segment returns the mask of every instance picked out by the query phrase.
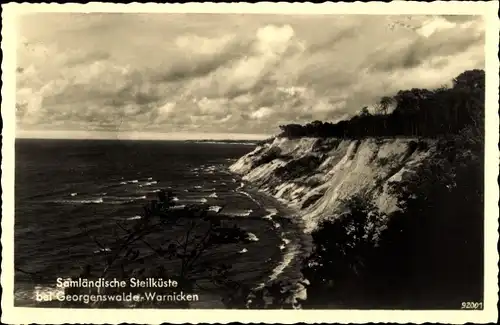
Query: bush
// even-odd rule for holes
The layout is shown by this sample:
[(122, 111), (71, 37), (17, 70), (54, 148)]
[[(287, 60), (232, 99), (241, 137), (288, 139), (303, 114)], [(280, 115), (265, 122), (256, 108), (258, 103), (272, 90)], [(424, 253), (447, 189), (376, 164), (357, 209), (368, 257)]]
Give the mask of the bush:
[(343, 203), (346, 212), (335, 217), (322, 222), (312, 234), (314, 245), (314, 250), (310, 257), (305, 261), (302, 271), (304, 276), (309, 280), (311, 284), (308, 290), (308, 296), (313, 297), (304, 304), (308, 307), (324, 307), (324, 302), (347, 303), (359, 298), (359, 288), (362, 288), (368, 271), (370, 267), (370, 261), (377, 247), (381, 231), (383, 231), (386, 220), (385, 216), (378, 213), (376, 209), (366, 196), (356, 196)]

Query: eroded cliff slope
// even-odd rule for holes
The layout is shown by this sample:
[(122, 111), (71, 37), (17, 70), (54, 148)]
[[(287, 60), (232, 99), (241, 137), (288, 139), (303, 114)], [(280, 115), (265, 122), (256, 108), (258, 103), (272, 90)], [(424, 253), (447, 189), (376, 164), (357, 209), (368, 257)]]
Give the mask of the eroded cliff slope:
[(241, 158), (230, 167), (231, 171), (243, 176), (243, 179), (260, 188), (260, 190), (297, 209), (304, 220), (307, 232), (313, 231), (319, 222), (342, 212), (342, 201), (355, 195), (366, 194), (383, 213), (389, 214), (397, 210), (397, 200), (390, 190), (391, 185), (404, 179), (414, 172), (415, 168), (425, 160), (430, 158), (436, 150), (435, 141), (409, 138), (367, 138), (359, 140), (345, 140), (333, 138), (302, 138), (298, 139), (276, 138), (272, 141), (262, 145)]

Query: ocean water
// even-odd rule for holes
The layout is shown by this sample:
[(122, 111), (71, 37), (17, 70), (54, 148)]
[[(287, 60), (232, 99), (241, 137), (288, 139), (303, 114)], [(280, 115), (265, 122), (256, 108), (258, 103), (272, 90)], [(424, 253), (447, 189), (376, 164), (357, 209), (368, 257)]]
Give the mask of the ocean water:
[[(144, 205), (162, 188), (172, 188), (178, 204), (205, 203), (216, 209), (224, 208), (220, 214), (220, 219), (234, 223), (255, 236), (255, 242), (229, 245), (211, 253), (206, 258), (208, 262), (228, 263), (233, 266), (231, 274), (234, 280), (257, 285), (283, 271), (283, 257), (290, 240), (282, 236), (290, 223), (268, 199), (264, 203), (245, 192), (244, 185), (239, 178), (228, 171), (228, 166), (239, 157), (254, 149), (254, 145), (157, 141), (60, 140), (39, 140), (17, 139), (16, 144), (15, 196), (15, 305), (38, 305), (33, 298), (37, 290), (53, 290), (58, 277), (70, 277), (80, 270), (87, 261), (100, 253), (100, 249), (88, 234), (98, 239), (103, 243), (110, 241), (117, 222), (132, 222), (141, 217)], [(160, 264), (168, 268), (167, 264), (153, 257), (143, 261), (145, 267), (155, 268)], [(218, 296), (204, 301), (200, 307), (220, 307)], [(182, 235), (185, 229), (177, 227), (169, 236)]]

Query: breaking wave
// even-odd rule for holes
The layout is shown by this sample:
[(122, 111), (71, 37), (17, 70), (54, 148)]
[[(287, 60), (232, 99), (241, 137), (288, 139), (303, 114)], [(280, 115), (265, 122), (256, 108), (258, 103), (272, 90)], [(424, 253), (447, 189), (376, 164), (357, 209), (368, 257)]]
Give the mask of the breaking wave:
[(126, 218), (126, 220), (135, 220), (142, 219), (142, 216), (138, 215), (135, 216)]
[(130, 203), (140, 200), (144, 200), (148, 198), (145, 195), (141, 196), (132, 196), (128, 197), (112, 196), (106, 196), (102, 197), (81, 199), (59, 200), (47, 201), (51, 203), (62, 204), (81, 205), (90, 204), (107, 204), (116, 205)]
[(224, 207), (216, 206), (210, 206), (208, 210), (209, 211), (216, 212), (216, 213), (220, 212), (223, 208)]
[(237, 217), (246, 217), (250, 215), (253, 211), (254, 210), (251, 209), (247, 210), (232, 212), (228, 212), (227, 214)]
[(248, 234), (247, 232), (246, 238), (248, 241), (252, 241), (254, 242), (259, 241), (259, 238), (253, 233), (249, 232)]
[(139, 182), (139, 180), (135, 179), (134, 180), (122, 181), (119, 183), (122, 185), (130, 184), (134, 184)]
[(264, 215), (262, 218), (266, 220), (272, 220), (272, 217), (276, 216), (278, 214), (278, 210), (273, 208), (268, 208), (270, 209), (266, 209), (266, 212), (268, 212), (268, 214)]
[(93, 199), (71, 200), (60, 200), (52, 201), (53, 203), (66, 204), (100, 204), (104, 203), (104, 201), (102, 197), (98, 197), (100, 198)]
[(107, 252), (111, 252), (111, 249), (107, 247), (103, 248), (98, 249), (100, 250), (96, 250), (95, 249), (94, 254), (97, 254)]
[(154, 185), (158, 183), (157, 181), (150, 181), (152, 182), (147, 182), (143, 184), (140, 184), (139, 187), (142, 187)]

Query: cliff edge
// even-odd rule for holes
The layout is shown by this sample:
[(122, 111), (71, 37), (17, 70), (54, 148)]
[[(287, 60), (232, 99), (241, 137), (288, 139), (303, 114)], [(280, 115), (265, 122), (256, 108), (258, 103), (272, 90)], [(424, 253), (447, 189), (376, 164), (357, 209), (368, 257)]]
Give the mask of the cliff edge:
[(321, 221), (342, 213), (342, 201), (356, 195), (371, 194), (372, 202), (381, 212), (388, 215), (398, 210), (397, 200), (389, 189), (391, 184), (402, 181), (415, 172), (416, 167), (432, 157), (436, 150), (436, 141), (431, 139), (427, 140), (412, 138), (376, 138), (354, 139), (320, 138), (306, 138), (290, 139), (277, 137), (271, 142), (265, 143), (241, 158), (229, 168), (233, 172), (242, 175), (243, 179), (259, 187), (261, 191), (273, 196), (282, 202), (300, 211), (305, 225), (305, 232), (312, 232)]

